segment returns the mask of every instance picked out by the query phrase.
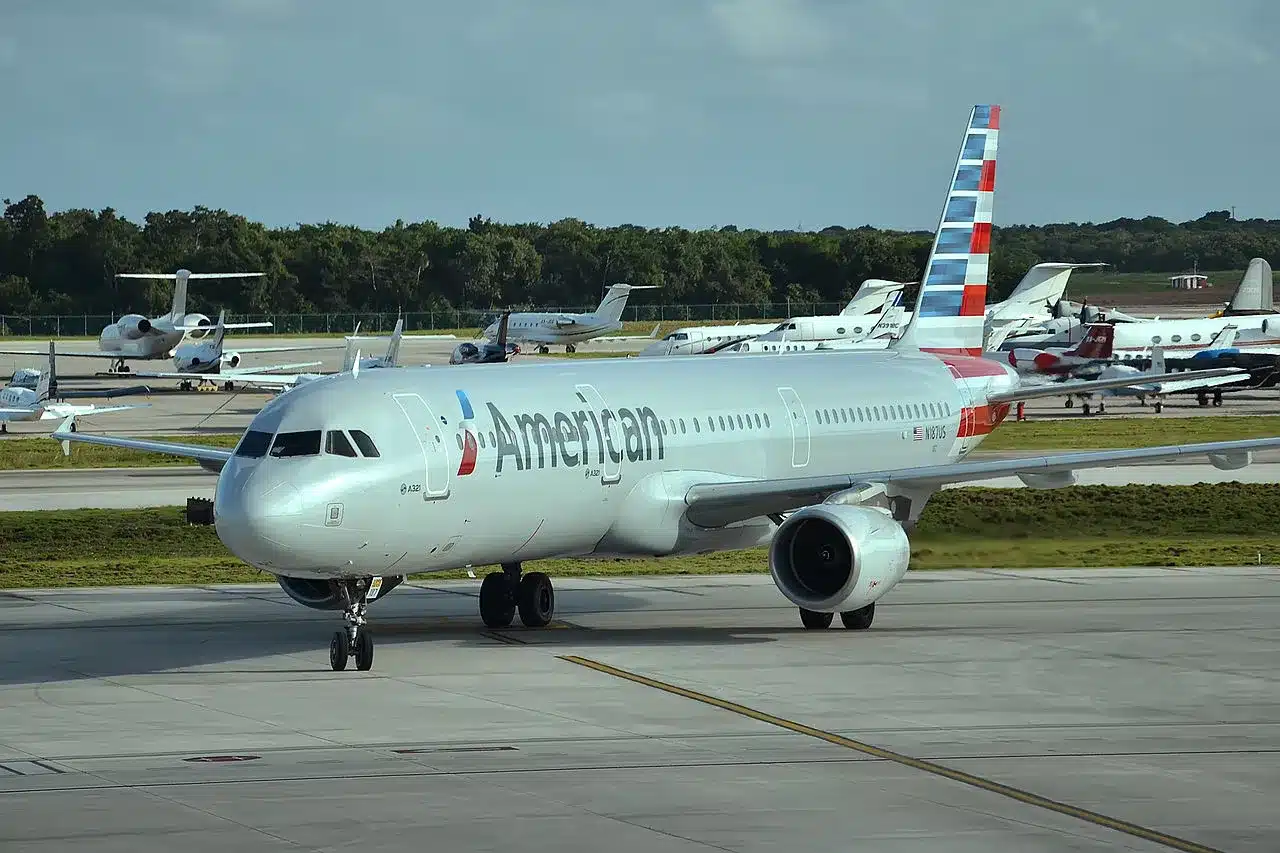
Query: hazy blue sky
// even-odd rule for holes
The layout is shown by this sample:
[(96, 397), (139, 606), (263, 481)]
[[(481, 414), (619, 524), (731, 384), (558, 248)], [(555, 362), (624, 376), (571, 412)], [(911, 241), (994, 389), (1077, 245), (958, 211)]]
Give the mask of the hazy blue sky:
[(456, 0), (3, 0), (0, 11), (0, 197), (38, 193), (51, 208), (112, 206), (135, 220), (153, 209), (221, 207), (276, 225), (331, 220), (378, 228), (399, 218), (461, 224), (475, 212), (503, 221), (547, 221), (572, 215), (600, 224), (818, 228), (830, 224), (933, 228), (968, 110), (977, 101), (1004, 105), (996, 212), (997, 224), (1081, 221), (1153, 214), (1181, 220), (1235, 205), (1238, 217), (1280, 218), (1280, 1), (1264, 0)]

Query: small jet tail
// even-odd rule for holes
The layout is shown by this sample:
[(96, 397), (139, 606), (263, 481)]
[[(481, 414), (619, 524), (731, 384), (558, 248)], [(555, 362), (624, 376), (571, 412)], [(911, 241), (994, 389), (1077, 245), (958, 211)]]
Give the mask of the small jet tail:
[(36, 392), (36, 398), (38, 403), (57, 398), (57, 385), (55, 355), (55, 343), (51, 339), (49, 343), (48, 360), (48, 369), (42, 373), (37, 383)]
[(1094, 359), (1109, 359), (1113, 356), (1114, 336), (1114, 325), (1098, 323), (1089, 325), (1084, 336), (1079, 344), (1074, 348), (1067, 351), (1065, 355)]
[(398, 357), (403, 333), (404, 321), (401, 316), (397, 321), (391, 336), (385, 358), (385, 365), (388, 367), (394, 367), (398, 366)]
[(221, 359), (226, 331), (225, 318), (225, 309), (221, 309), (217, 322), (209, 339), (211, 343), (214, 359), (217, 360)]
[(507, 343), (508, 329), (510, 315), (510, 311), (507, 311), (502, 314), (498, 327), (496, 338), (496, 345), (505, 353)]
[(1054, 309), (1063, 299), (1070, 278), (1074, 270), (1105, 267), (1106, 263), (1080, 263), (1048, 262), (1034, 265), (1026, 273), (1008, 298), (994, 306), (991, 313), (995, 317), (1017, 316), (1033, 310), (1052, 315)]
[(658, 286), (636, 286), (623, 283), (614, 283), (608, 290), (598, 307), (593, 313), (598, 319), (614, 322), (620, 321), (628, 298), (632, 291), (643, 289), (656, 289)]
[(922, 281), (915, 311), (902, 336), (892, 346), (896, 349), (913, 349), (943, 354), (981, 356), (983, 349), (990, 240), (1001, 108), (997, 105), (978, 105), (973, 107)]
[(905, 283), (876, 279), (866, 279), (853, 297), (840, 313), (840, 316), (865, 315), (887, 307), (892, 298), (895, 291), (901, 292), (905, 287)]
[(353, 334), (346, 338), (346, 344), (342, 372), (348, 372), (352, 371), (358, 357), (357, 340), (359, 333), (360, 323), (358, 320), (354, 327)]
[(1250, 263), (1227, 309), (1229, 313), (1269, 312), (1274, 310), (1273, 281), (1272, 268), (1265, 258), (1253, 258)]

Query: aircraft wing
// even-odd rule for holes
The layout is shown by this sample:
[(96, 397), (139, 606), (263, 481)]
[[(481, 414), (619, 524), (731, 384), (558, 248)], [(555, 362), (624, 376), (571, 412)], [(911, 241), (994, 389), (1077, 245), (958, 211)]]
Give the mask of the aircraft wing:
[(0, 415), (33, 414), (36, 410), (33, 408), (0, 408)]
[[(269, 322), (250, 322), (248, 323), (224, 323), (222, 328), (229, 329), (271, 328), (273, 324)], [(185, 331), (212, 330), (214, 326), (206, 325), (192, 325), (182, 324), (171, 327), (176, 331)]]
[(656, 339), (659, 331), (661, 327), (661, 323), (657, 324), (649, 335), (613, 336), (598, 337), (591, 340), (594, 342), (620, 342)]
[(346, 345), (345, 341), (341, 343), (310, 345), (278, 345), (259, 347), (244, 347), (226, 346), (224, 341), (224, 350), (240, 354), (288, 352), (345, 349)]
[[(123, 354), (118, 352), (92, 351), (60, 351), (56, 352), (56, 357), (60, 359), (66, 357), (106, 358), (115, 359), (147, 359), (147, 356)], [(0, 350), (1, 355), (19, 355), (48, 357), (48, 348), (40, 351), (30, 350), (10, 350), (6, 349)]]
[(143, 404), (130, 404), (100, 407), (92, 405), (84, 406), (50, 404), (45, 408), (59, 416), (68, 416), (73, 414), (78, 417), (90, 417), (102, 414), (151, 407), (150, 403)]
[(1249, 377), (1247, 371), (1240, 370), (1240, 375), (1226, 375), (1214, 377), (1184, 379), (1146, 384), (1134, 387), (1135, 392), (1146, 390), (1148, 393), (1161, 394), (1166, 394), (1212, 387), (1235, 383)]
[(314, 366), (320, 366), (322, 362), (271, 365), (249, 369), (228, 369), (215, 373), (183, 372), (179, 371), (133, 372), (132, 376), (144, 378), (183, 379), (206, 379), (210, 381), (264, 378), (282, 380), (288, 379), (292, 381), (296, 380), (296, 374), (267, 374), (267, 371), (278, 370), (292, 370)]
[(1138, 374), (1095, 380), (1024, 385), (1009, 391), (992, 393), (986, 396), (989, 403), (1006, 403), (1038, 398), (1093, 393), (1105, 390), (1148, 385), (1177, 380), (1194, 383), (1189, 387), (1196, 387), (1205, 381), (1218, 377), (1230, 377), (1227, 381), (1239, 381), (1249, 373), (1241, 368), (1230, 367), (1199, 371), (1187, 371), (1147, 375)]
[(162, 453), (192, 459), (208, 470), (218, 472), (234, 455), (231, 449), (130, 437), (95, 435), (71, 430), (76, 416), (68, 416), (50, 436), (62, 443), (64, 455), (70, 455), (70, 441), (136, 450), (143, 452)]
[(890, 482), (907, 486), (940, 488), (944, 485), (1021, 474), (1046, 474), (1197, 456), (1209, 456), (1214, 463), (1226, 468), (1238, 468), (1251, 463), (1251, 451), (1280, 448), (1280, 437), (1117, 450), (1089, 451), (1034, 457), (968, 462), (815, 477), (696, 484), (689, 488), (684, 497), (686, 518), (692, 523), (704, 527), (718, 527), (740, 521), (785, 512), (820, 503), (837, 492)]

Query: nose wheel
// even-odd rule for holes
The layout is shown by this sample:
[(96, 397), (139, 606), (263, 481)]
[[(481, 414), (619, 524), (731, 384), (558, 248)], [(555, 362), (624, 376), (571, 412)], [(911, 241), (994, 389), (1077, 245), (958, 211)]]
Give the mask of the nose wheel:
[(367, 624), (366, 614), (369, 600), (377, 594), (377, 587), (370, 580), (359, 586), (354, 580), (341, 584), (340, 589), (344, 604), (344, 627), (336, 631), (331, 639), (330, 654), (331, 668), (335, 671), (345, 671), (350, 659), (354, 656), (357, 670), (366, 672), (372, 668), (374, 653), (374, 644), (372, 634)]
[(489, 573), (482, 582), (479, 599), (480, 616), (489, 629), (502, 629), (511, 625), (518, 611), (523, 626), (533, 628), (545, 627), (554, 619), (555, 601), (554, 587), (549, 577), (540, 571), (522, 575), (521, 563), (510, 563), (502, 565), (502, 570)]

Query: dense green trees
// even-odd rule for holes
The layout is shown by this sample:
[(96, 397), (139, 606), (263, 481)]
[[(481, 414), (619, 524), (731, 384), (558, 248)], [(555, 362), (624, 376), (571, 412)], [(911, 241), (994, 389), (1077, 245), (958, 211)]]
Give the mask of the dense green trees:
[[(6, 203), (0, 226), (0, 314), (156, 313), (167, 308), (171, 286), (164, 282), (114, 279), (116, 271), (264, 271), (263, 279), (202, 282), (191, 298), (192, 308), (210, 311), (223, 307), (236, 314), (282, 312), (435, 311), (466, 307), (594, 306), (607, 283), (661, 284), (662, 295), (649, 301), (671, 304), (767, 303), (845, 300), (866, 277), (917, 280), (932, 235), (833, 226), (820, 232), (760, 232), (728, 227), (712, 231), (626, 226), (599, 229), (573, 218), (547, 224), (502, 224), (474, 216), (466, 229), (400, 221), (378, 232), (328, 222), (274, 230), (225, 211), (202, 208), (149, 214), (141, 225), (121, 218), (112, 210), (47, 212), (37, 196)], [(1153, 217), (1101, 223), (995, 228), (992, 265), (993, 298), (1008, 290), (1031, 264), (1042, 260), (1108, 262), (1118, 271), (1177, 273), (1197, 262), (1201, 269), (1239, 269), (1257, 255), (1280, 267), (1280, 220), (1235, 221), (1223, 210), (1180, 225)]]

